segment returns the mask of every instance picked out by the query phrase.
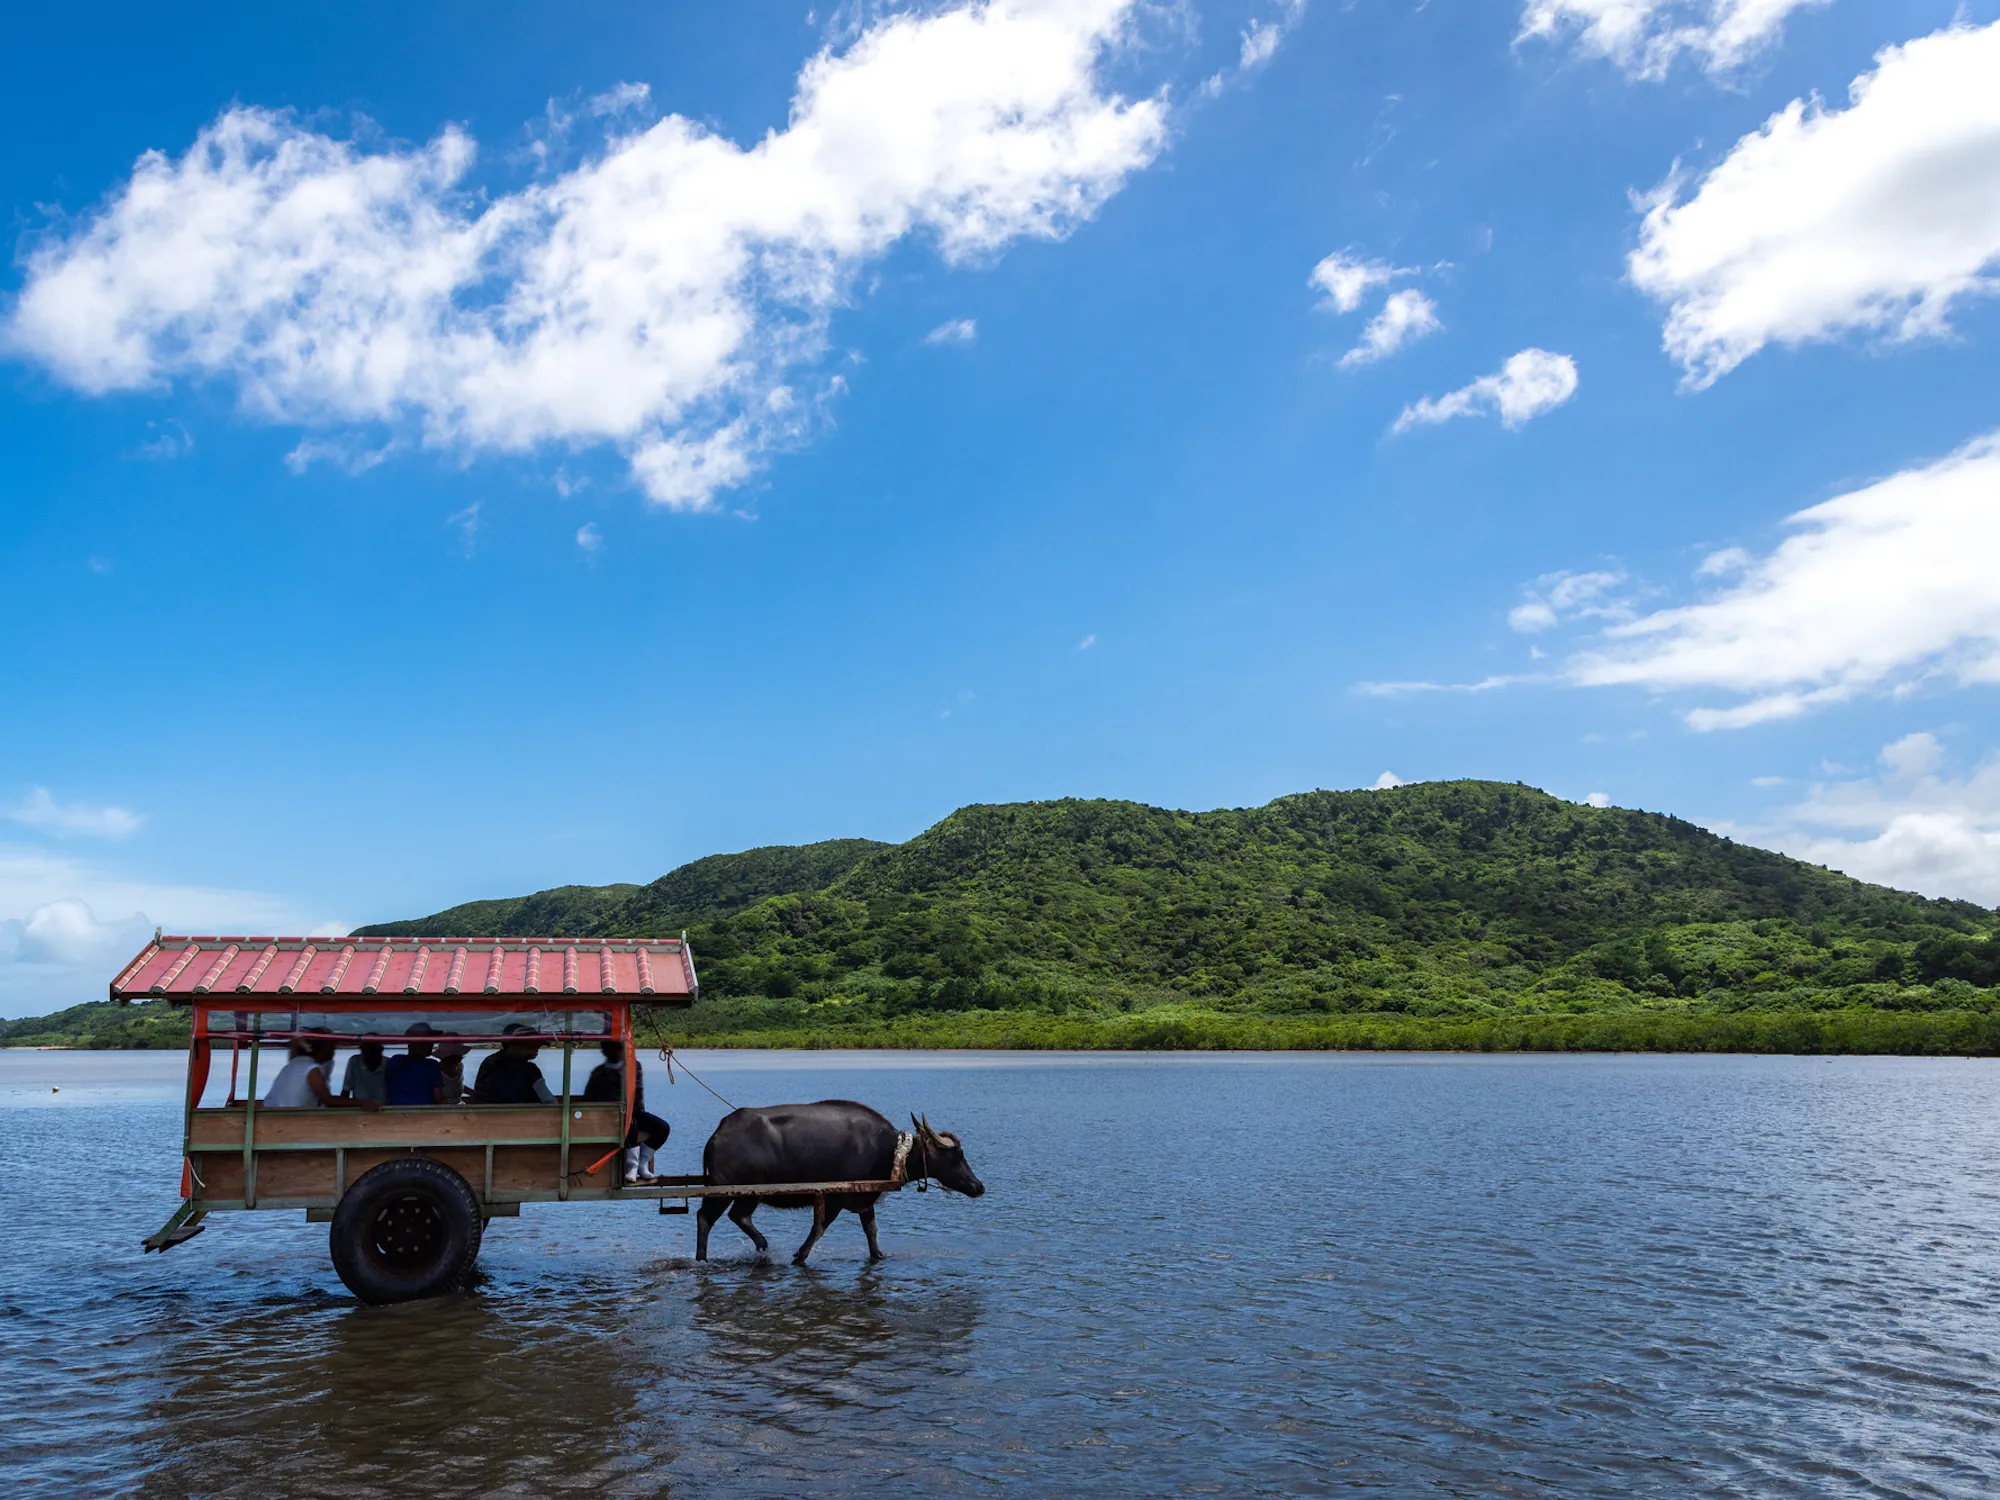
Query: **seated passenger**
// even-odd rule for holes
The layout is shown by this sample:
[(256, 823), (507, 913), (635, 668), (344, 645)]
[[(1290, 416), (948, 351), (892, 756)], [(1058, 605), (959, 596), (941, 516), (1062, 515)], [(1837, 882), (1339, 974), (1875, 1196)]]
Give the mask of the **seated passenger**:
[[(412, 1040), (407, 1045), (406, 1054), (389, 1060), (386, 1069), (386, 1103), (395, 1106), (429, 1106), (438, 1103), (443, 1091), (442, 1070), (437, 1060), (431, 1056), (433, 1045), (429, 1040)], [(427, 1022), (419, 1021), (407, 1028), (405, 1035), (414, 1038), (427, 1038), (437, 1033)]]
[(265, 1108), (300, 1108), (323, 1107), (360, 1108), (371, 1112), (382, 1108), (374, 1099), (342, 1097), (334, 1093), (327, 1081), (327, 1073), (336, 1053), (336, 1044), (331, 1036), (298, 1037), (290, 1045), (287, 1062), (274, 1080), (262, 1103)]
[[(666, 1121), (644, 1110), (643, 1073), (637, 1056), (631, 1058), (633, 1120), (624, 1144), (623, 1181), (628, 1184), (647, 1184), (657, 1181), (654, 1165), (655, 1152), (666, 1142), (671, 1130)], [(600, 1046), (606, 1061), (592, 1070), (582, 1095), (586, 1102), (624, 1102), (625, 1048), (621, 1040), (605, 1039)]]
[(437, 1102), (442, 1105), (458, 1105), (468, 1091), (464, 1077), (463, 1064), (468, 1050), (465, 1042), (452, 1040), (438, 1043), (436, 1051), (442, 1074), (442, 1089)]
[(344, 1074), (341, 1095), (348, 1099), (371, 1099), (379, 1103), (386, 1099), (386, 1081), (383, 1042), (370, 1040), (359, 1043), (358, 1054), (349, 1060)]
[[(504, 1041), (497, 1051), (482, 1063), (476, 1076), (472, 1102), (479, 1104), (551, 1104), (556, 1102), (534, 1061), (541, 1044), (533, 1040)], [(534, 1027), (516, 1021), (503, 1027), (503, 1035), (514, 1037), (533, 1034)]]

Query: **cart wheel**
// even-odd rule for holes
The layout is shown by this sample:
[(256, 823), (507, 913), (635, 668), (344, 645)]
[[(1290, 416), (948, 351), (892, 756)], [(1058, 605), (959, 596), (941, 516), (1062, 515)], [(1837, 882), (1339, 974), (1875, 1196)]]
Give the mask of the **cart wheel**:
[(447, 1165), (429, 1158), (414, 1156), (383, 1163), (364, 1173), (342, 1197), (331, 1224), (330, 1251), (334, 1269), (348, 1288), (362, 1301), (377, 1304), (427, 1298), (456, 1288), (468, 1278), (479, 1251), (483, 1226), (477, 1199), (463, 1177)]

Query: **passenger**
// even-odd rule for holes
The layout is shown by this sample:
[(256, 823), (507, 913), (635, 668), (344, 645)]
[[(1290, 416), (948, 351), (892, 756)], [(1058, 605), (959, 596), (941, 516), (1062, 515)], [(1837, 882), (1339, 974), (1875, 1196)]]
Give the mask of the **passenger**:
[(350, 1059), (344, 1073), (341, 1094), (346, 1099), (371, 1099), (379, 1103), (386, 1100), (386, 1080), (383, 1042), (370, 1040), (359, 1043), (358, 1054)]
[(463, 1041), (451, 1040), (438, 1043), (435, 1054), (441, 1067), (442, 1089), (437, 1102), (442, 1105), (458, 1105), (468, 1091), (464, 1075), (464, 1060), (467, 1054), (467, 1046)]
[[(534, 1061), (541, 1044), (533, 1040), (510, 1040), (502, 1043), (497, 1051), (482, 1063), (476, 1076), (473, 1098), (475, 1104), (551, 1104), (556, 1102)], [(534, 1028), (526, 1023), (514, 1022), (503, 1027), (503, 1035), (516, 1038), (534, 1033)]]
[[(412, 1040), (407, 1045), (406, 1054), (390, 1060), (386, 1067), (386, 1103), (395, 1106), (430, 1106), (438, 1103), (443, 1093), (443, 1076), (440, 1064), (432, 1055), (433, 1044), (428, 1040)], [(429, 1038), (437, 1033), (428, 1023), (420, 1020), (407, 1028), (405, 1035), (412, 1038)]]
[(298, 1037), (290, 1045), (287, 1062), (274, 1080), (262, 1103), (265, 1108), (301, 1108), (322, 1107), (359, 1108), (372, 1112), (382, 1108), (378, 1101), (366, 1098), (346, 1098), (334, 1093), (327, 1081), (327, 1074), (336, 1052), (336, 1042), (329, 1036)]
[[(624, 1144), (623, 1179), (626, 1184), (646, 1184), (658, 1181), (654, 1168), (655, 1152), (664, 1145), (671, 1131), (666, 1121), (644, 1110), (643, 1073), (637, 1056), (631, 1059), (633, 1121)], [(583, 1097), (586, 1102), (624, 1102), (625, 1047), (621, 1040), (605, 1039), (600, 1046), (606, 1061), (594, 1068), (586, 1083)]]

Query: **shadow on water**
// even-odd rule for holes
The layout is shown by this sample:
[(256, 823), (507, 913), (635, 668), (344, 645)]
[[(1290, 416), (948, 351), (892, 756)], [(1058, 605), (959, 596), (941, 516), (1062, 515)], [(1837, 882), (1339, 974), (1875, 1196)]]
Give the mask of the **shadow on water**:
[(901, 1285), (879, 1270), (817, 1272), (761, 1263), (702, 1266), (675, 1261), (641, 1269), (631, 1280), (589, 1277), (538, 1287), (491, 1280), (467, 1295), (377, 1309), (326, 1293), (221, 1308), (181, 1295), (156, 1308), (138, 1337), (159, 1352), (144, 1417), (138, 1493), (150, 1496), (676, 1494), (682, 1469), (701, 1493), (723, 1489), (745, 1446), (768, 1449), (767, 1464), (823, 1476), (823, 1441), (849, 1430), (842, 1419), (902, 1409), (921, 1428), (966, 1374), (980, 1303), (970, 1290)]
[(636, 1461), (629, 1438), (641, 1421), (626, 1333), (626, 1310), (608, 1289), (577, 1286), (556, 1302), (474, 1294), (379, 1309), (327, 1296), (268, 1302), (207, 1317), (197, 1301), (175, 1309), (151, 1330), (161, 1355), (142, 1492), (149, 1495), (661, 1493), (660, 1481), (633, 1482), (658, 1454)]

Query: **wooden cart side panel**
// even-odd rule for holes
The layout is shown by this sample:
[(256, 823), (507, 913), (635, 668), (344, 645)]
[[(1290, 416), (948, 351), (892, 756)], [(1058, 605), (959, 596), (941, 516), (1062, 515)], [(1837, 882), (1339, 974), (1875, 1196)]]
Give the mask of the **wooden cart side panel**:
[[(554, 1139), (562, 1133), (560, 1105), (390, 1108), (375, 1112), (313, 1108), (292, 1110), (258, 1109), (255, 1139), (260, 1146), (323, 1142), (360, 1148), (379, 1142), (442, 1146), (526, 1139)], [(190, 1144), (197, 1150), (227, 1146), (242, 1147), (245, 1109), (237, 1107), (196, 1110), (191, 1127)], [(600, 1140), (622, 1139), (621, 1107), (614, 1103), (573, 1104), (570, 1123), (572, 1138)]]
[[(337, 1199), (337, 1164), (335, 1151), (294, 1150), (257, 1152), (257, 1189), (259, 1200)], [(557, 1145), (526, 1146), (501, 1144), (494, 1149), (493, 1194), (556, 1192), (560, 1149)], [(478, 1196), (484, 1196), (486, 1154), (484, 1146), (438, 1146), (419, 1149), (361, 1148), (345, 1151), (345, 1182), (350, 1188), (362, 1174), (383, 1162), (418, 1154), (442, 1162), (460, 1173)], [(193, 1160), (204, 1184), (204, 1198), (223, 1202), (243, 1198), (243, 1165), (240, 1151), (211, 1150), (198, 1153)], [(602, 1141), (571, 1144), (568, 1171), (581, 1175), (612, 1148)], [(609, 1164), (593, 1177), (577, 1176), (578, 1185), (608, 1188), (613, 1183)]]

